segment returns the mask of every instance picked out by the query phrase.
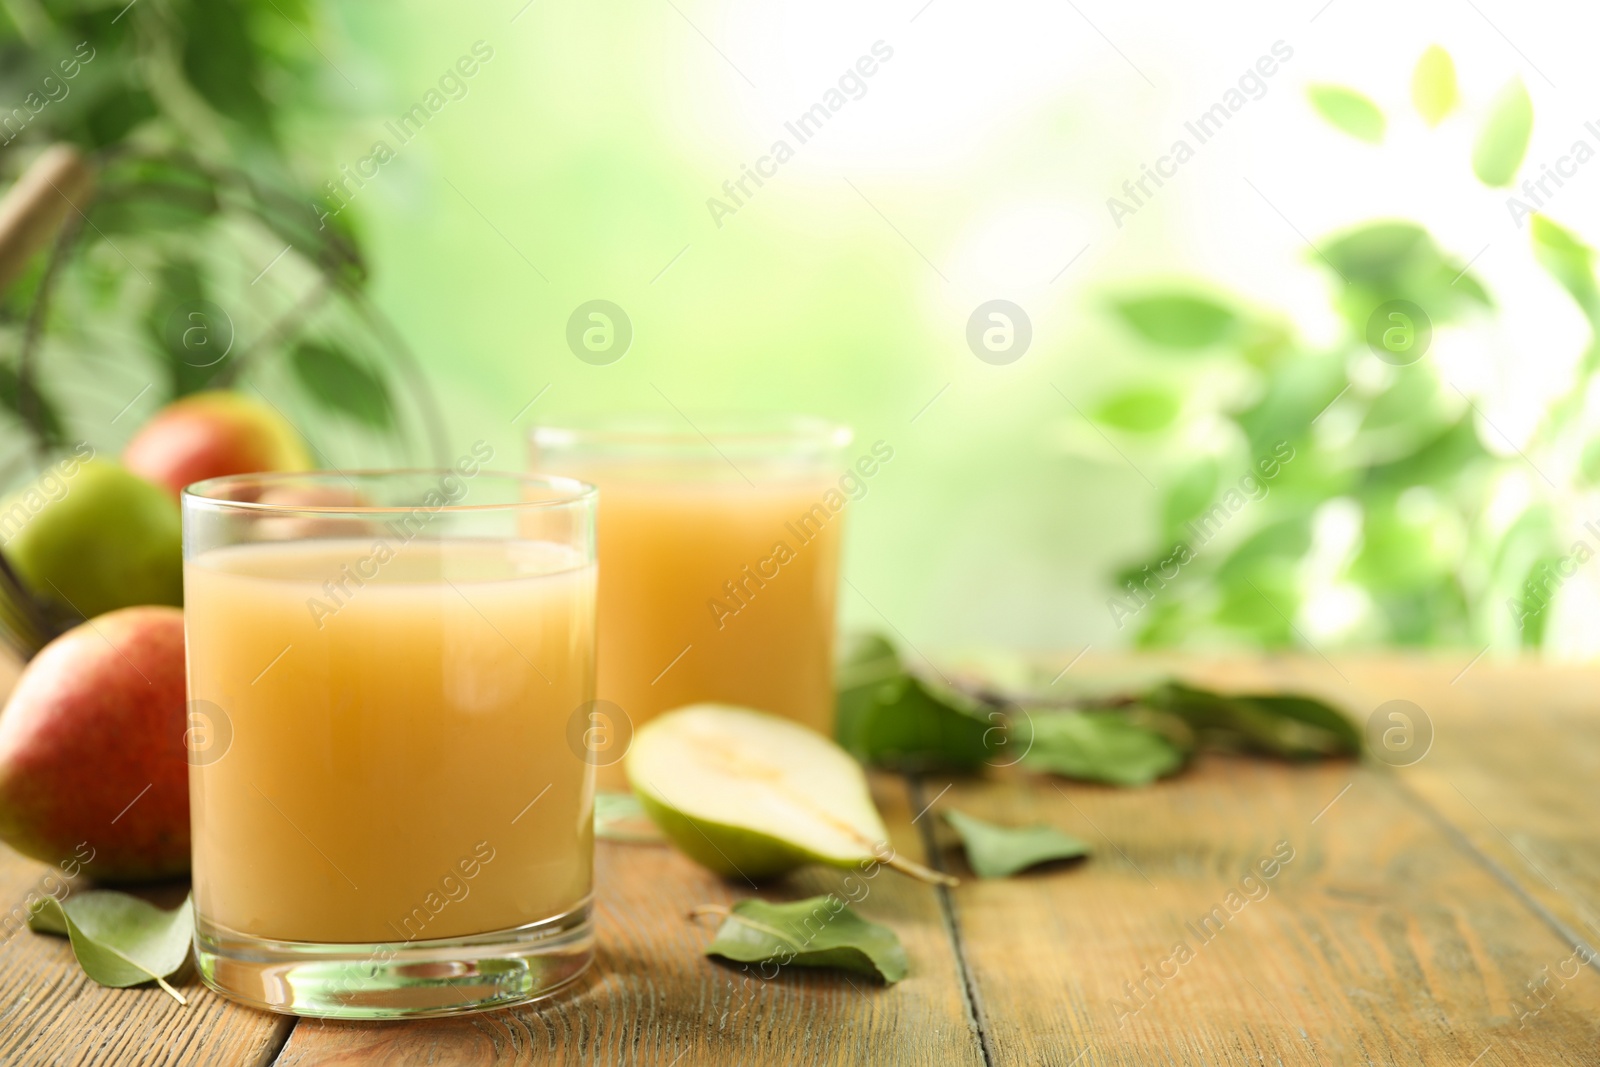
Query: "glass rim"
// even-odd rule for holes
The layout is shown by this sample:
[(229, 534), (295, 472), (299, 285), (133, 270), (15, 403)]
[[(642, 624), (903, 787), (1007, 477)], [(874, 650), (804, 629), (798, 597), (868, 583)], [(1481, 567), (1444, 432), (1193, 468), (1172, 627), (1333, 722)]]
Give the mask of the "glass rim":
[[(477, 513), (497, 511), (530, 511), (588, 505), (592, 507), (598, 496), (598, 487), (579, 479), (563, 476), (483, 469), (469, 476), (451, 467), (373, 468), (257, 472), (218, 476), (185, 485), (180, 492), (180, 503), (220, 509), (234, 509), (265, 514), (374, 515), (379, 514), (406, 514), (421, 510), (454, 513)], [(296, 480), (335, 483), (409, 476), (440, 479), (450, 476), (469, 482), (487, 478), (541, 487), (566, 495), (550, 499), (469, 504), (447, 502), (439, 505), (297, 504), (229, 499), (209, 494), (230, 485), (294, 484)]]
[(699, 447), (766, 448), (799, 447), (811, 450), (842, 449), (855, 437), (850, 426), (820, 417), (801, 414), (751, 415), (729, 414), (707, 414), (692, 421), (681, 413), (676, 417), (654, 412), (625, 415), (603, 415), (560, 419), (531, 426), (527, 439), (536, 446), (549, 448), (681, 446)]

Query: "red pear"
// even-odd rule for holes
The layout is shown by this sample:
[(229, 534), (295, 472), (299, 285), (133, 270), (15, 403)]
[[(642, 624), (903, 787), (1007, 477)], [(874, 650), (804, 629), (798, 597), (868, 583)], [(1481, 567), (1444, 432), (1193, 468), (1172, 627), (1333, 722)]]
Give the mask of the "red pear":
[(52, 641), (27, 665), (0, 716), (0, 837), (21, 853), (51, 864), (93, 854), (81, 869), (89, 877), (103, 881), (145, 881), (182, 875), (189, 870), (190, 834), (185, 733), (187, 717), (183, 612), (175, 608), (148, 606), (121, 609), (85, 622)]
[(130, 440), (121, 459), (129, 470), (164, 487), (176, 497), (184, 486), (208, 478), (247, 473), (304, 470), (311, 465), (304, 441), (276, 409), (241, 394), (227, 391), (207, 391), (184, 397), (162, 409)]

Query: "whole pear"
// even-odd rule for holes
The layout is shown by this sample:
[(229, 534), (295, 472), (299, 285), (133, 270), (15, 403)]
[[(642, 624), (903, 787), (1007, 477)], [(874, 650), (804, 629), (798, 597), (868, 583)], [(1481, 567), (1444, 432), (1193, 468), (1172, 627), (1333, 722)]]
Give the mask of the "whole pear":
[(190, 836), (185, 728), (187, 719), (183, 613), (175, 608), (150, 606), (123, 609), (83, 623), (50, 643), (27, 665), (0, 716), (0, 837), (20, 853), (51, 864), (88, 856), (82, 872), (99, 881), (144, 881), (178, 876), (189, 870)]
[(182, 604), (182, 558), (181, 521), (177, 503), (158, 487), (111, 462), (91, 458), (83, 462), (57, 464), (32, 485), (0, 502), (0, 534), (5, 554), (28, 589), (69, 619), (90, 618), (118, 608), (143, 604)]
[(209, 478), (246, 473), (305, 470), (311, 465), (303, 439), (275, 408), (237, 392), (218, 390), (195, 393), (169, 404), (147, 422), (125, 448), (122, 459), (129, 470), (165, 488), (175, 498), (186, 485)]

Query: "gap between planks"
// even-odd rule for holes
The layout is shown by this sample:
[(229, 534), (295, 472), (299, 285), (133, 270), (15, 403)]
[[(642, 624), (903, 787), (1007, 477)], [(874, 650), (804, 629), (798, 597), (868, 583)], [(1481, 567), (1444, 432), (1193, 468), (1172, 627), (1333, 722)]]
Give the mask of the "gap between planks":
[[(932, 888), (936, 894), (956, 964), (969, 1023), (977, 1038), (985, 1066), (992, 1067), (997, 1062), (991, 1047), (984, 1006), (966, 955), (964, 940), (950, 887), (935, 884)], [(947, 873), (935, 831), (931, 808), (938, 798), (925, 802), (922, 778), (907, 774), (905, 780), (912, 808), (922, 812), (919, 818), (930, 817), (918, 829), (924, 848), (927, 865), (942, 873)]]
[[(1478, 847), (1465, 832), (1419, 794), (1405, 785), (1398, 775), (1387, 774), (1376, 777), (1389, 779), (1391, 786), (1402, 799), (1438, 828), (1452, 843), (1507, 888), (1512, 895), (1536, 918), (1576, 949), (1588, 952), (1591, 956), (1600, 955), (1591, 944), (1527, 890), (1514, 871), (1508, 869)], [(1556, 889), (1561, 896), (1571, 896), (1565, 891)]]
[(275, 1067), (282, 1059), (285, 1050), (293, 1033), (301, 1021), (297, 1016), (283, 1016), (273, 1036), (273, 1040), (268, 1043), (259, 1062), (264, 1067)]

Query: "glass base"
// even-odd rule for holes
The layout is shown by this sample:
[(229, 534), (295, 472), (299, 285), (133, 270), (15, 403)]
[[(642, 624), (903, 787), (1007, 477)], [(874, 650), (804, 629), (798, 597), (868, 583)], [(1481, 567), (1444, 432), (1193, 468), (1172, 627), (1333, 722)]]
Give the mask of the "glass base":
[(197, 917), (194, 947), (198, 973), (206, 985), (222, 995), (260, 1009), (299, 1016), (352, 1019), (397, 1019), (462, 1014), (519, 1004), (549, 996), (577, 979), (593, 960), (594, 940), (590, 901), (549, 921), (458, 938), (379, 944), (321, 944), (260, 939), (226, 930)]

